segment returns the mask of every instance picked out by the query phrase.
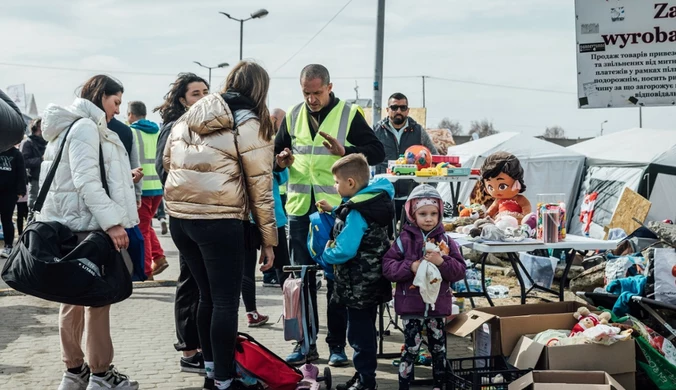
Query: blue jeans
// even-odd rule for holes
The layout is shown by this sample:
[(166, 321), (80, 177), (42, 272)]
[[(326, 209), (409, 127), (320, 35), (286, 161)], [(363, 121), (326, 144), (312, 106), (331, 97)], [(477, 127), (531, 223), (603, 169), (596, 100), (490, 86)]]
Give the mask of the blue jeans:
[(377, 306), (361, 309), (347, 308), (347, 323), (348, 321), (347, 336), (348, 340), (351, 346), (354, 350), (353, 363), (356, 370), (360, 375), (360, 381), (366, 388), (374, 388), (376, 383), (377, 353), (377, 340), (375, 323)]
[(335, 282), (327, 278), (327, 331), (326, 342), (330, 348), (337, 347), (344, 347), (346, 342), (347, 322), (347, 310), (345, 306), (331, 299), (335, 286)]

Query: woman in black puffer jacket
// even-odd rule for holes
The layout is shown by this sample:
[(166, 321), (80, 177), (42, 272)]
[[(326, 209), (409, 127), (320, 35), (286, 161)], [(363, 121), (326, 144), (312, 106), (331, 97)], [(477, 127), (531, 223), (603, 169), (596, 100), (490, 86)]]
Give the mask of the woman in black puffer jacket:
[(25, 133), (26, 125), (19, 109), (13, 101), (0, 89), (0, 153), (21, 142)]

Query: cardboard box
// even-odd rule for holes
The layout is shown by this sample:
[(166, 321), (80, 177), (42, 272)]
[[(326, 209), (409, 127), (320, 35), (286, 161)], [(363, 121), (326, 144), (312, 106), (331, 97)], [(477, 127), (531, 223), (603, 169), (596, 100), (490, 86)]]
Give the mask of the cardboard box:
[(446, 326), (447, 332), (460, 337), (465, 337), (473, 333), (475, 356), (493, 356), (500, 355), (509, 356), (522, 335), (535, 334), (548, 329), (572, 329), (576, 322), (572, 314), (580, 307), (584, 306), (595, 312), (597, 309), (578, 302), (557, 302), (547, 303), (480, 308), (461, 314)]
[(635, 373), (636, 369), (635, 350), (635, 343), (631, 341), (618, 342), (609, 346), (597, 344), (588, 344), (561, 346), (548, 346), (535, 342), (528, 336), (522, 336), (507, 362), (520, 369), (534, 368), (540, 370), (584, 370), (603, 371), (609, 374), (627, 390), (635, 390)]
[(599, 371), (533, 371), (526, 375), (511, 383), (508, 388), (510, 390), (610, 390), (626, 390), (623, 386), (616, 381), (607, 373)]

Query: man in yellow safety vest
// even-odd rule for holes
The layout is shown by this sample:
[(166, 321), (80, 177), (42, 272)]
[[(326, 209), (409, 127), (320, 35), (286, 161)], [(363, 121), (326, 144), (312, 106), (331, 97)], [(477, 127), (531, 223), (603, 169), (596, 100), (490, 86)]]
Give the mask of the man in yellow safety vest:
[[(359, 153), (364, 154), (372, 167), (385, 159), (384, 147), (367, 123), (359, 106), (349, 104), (337, 98), (333, 93), (328, 70), (320, 64), (311, 64), (302, 69), (300, 76), (300, 83), (305, 101), (289, 109), (275, 139), (276, 171), (289, 167), (286, 210), (288, 215), (290, 240), (289, 246), (292, 262), (297, 265), (310, 265), (314, 263), (307, 248), (307, 239), (309, 227), (309, 215), (317, 211), (315, 204), (317, 200), (325, 200), (337, 207), (342, 201), (335, 188), (331, 167), (335, 161), (347, 154)], [(344, 351), (347, 325), (346, 308), (331, 301), (333, 281), (327, 279), (327, 343), (330, 348), (329, 365), (338, 366), (349, 364)], [(298, 343), (294, 352), (287, 357), (287, 362), (295, 365), (318, 359), (316, 345), (312, 345), (306, 357), (302, 352)], [(306, 317), (307, 323), (319, 328), (317, 309), (317, 284), (313, 273), (308, 284), (315, 317), (313, 321)]]
[(159, 125), (146, 119), (147, 113), (145, 103), (138, 101), (133, 101), (128, 104), (127, 117), (131, 127), (137, 140), (136, 144), (138, 148), (140, 162), (145, 175), (143, 179), (141, 205), (138, 211), (139, 217), (139, 227), (144, 239), (144, 255), (145, 273), (149, 280), (153, 280), (154, 276), (164, 271), (168, 266), (164, 253), (152, 225), (152, 219), (157, 211), (163, 196), (162, 184), (155, 167), (156, 146), (159, 135)]

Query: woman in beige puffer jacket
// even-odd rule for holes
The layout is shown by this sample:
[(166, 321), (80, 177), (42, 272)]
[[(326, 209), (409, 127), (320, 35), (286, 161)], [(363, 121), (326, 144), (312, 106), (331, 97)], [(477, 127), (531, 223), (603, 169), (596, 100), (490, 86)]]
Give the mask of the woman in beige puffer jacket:
[(198, 328), (207, 374), (204, 388), (228, 388), (235, 375), (234, 348), (237, 334), (238, 312), (244, 261), (244, 222), (249, 220), (250, 212), (260, 232), (262, 245), (260, 262), (264, 263), (262, 270), (270, 269), (274, 259), (272, 248), (277, 245), (277, 235), (272, 187), (273, 151), (272, 137), (274, 133), (266, 105), (269, 77), (266, 71), (256, 63), (244, 61), (235, 66), (226, 81), (223, 93), (211, 94), (198, 101), (173, 126), (164, 151), (164, 167), (168, 174), (165, 186), (166, 209), (170, 216), (171, 235), (178, 249), (184, 257), (199, 287)]

